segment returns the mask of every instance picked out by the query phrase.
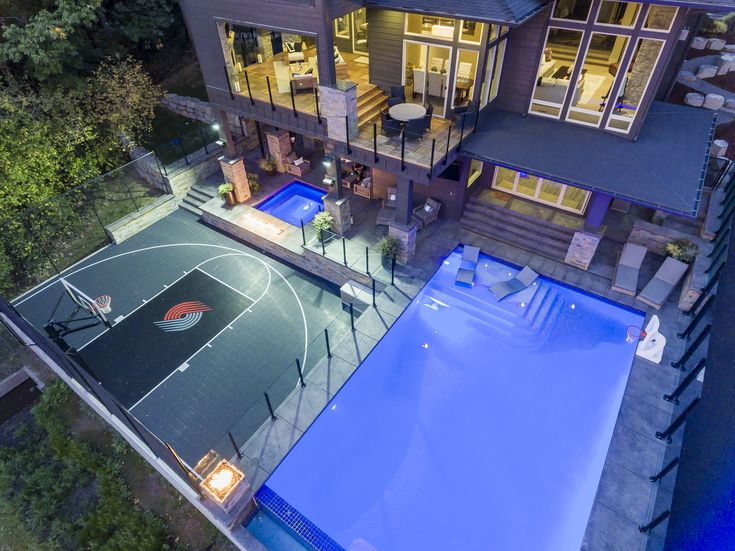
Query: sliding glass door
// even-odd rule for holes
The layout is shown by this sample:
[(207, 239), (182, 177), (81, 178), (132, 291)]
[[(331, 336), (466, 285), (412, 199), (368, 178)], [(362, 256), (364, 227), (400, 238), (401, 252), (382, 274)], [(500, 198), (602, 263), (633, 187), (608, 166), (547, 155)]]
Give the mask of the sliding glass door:
[(404, 40), (403, 55), (403, 63), (404, 69), (403, 82), (407, 90), (407, 101), (427, 105), (432, 104), (434, 115), (444, 117), (446, 112), (447, 104), (448, 77), (450, 73), (452, 47), (448, 47), (408, 40)]
[(496, 167), (492, 187), (496, 189), (534, 201), (575, 213), (582, 214), (586, 208), (590, 193), (582, 189), (562, 184), (528, 174), (501, 167)]

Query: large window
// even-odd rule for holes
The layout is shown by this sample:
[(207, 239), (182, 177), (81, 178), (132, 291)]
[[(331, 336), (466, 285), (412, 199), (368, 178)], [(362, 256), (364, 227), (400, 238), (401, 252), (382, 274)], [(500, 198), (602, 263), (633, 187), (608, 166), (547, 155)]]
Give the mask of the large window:
[(405, 33), (408, 34), (426, 36), (439, 39), (452, 41), (454, 37), (455, 19), (424, 15), (412, 13), (407, 13), (405, 21)]
[(457, 52), (454, 87), (454, 92), (452, 96), (452, 107), (459, 105), (465, 105), (472, 99), (474, 91), (479, 57), (479, 52), (475, 50), (468, 50), (459, 48)]
[(590, 195), (588, 191), (506, 168), (496, 166), (492, 187), (517, 196), (526, 198), (561, 209), (580, 214), (584, 212)]
[(582, 72), (578, 78), (578, 92), (572, 100), (566, 119), (586, 124), (598, 126), (601, 120), (604, 108), (611, 94), (613, 85), (623, 54), (626, 50), (629, 37), (617, 35), (598, 33), (593, 33), (582, 66)]
[(463, 42), (473, 44), (480, 44), (484, 25), (483, 23), (466, 20), (462, 20), (461, 24), (460, 41)]
[(561, 118), (574, 123), (626, 133), (630, 132), (640, 106), (649, 95), (649, 90), (667, 40), (672, 42), (676, 39), (672, 30), (677, 11), (677, 7), (612, 0), (557, 0), (534, 85), (529, 111), (542, 116)]
[(484, 107), (491, 102), (497, 97), (506, 44), (506, 40), (502, 40), (497, 44), (489, 49), (486, 59), (485, 75), (482, 86), (480, 98), (480, 108)]
[(583, 34), (581, 31), (551, 27), (548, 32), (547, 40), (542, 55), (532, 98), (531, 111), (541, 115), (558, 118), (567, 94), (572, 87), (573, 91), (573, 98), (578, 101), (583, 91), (583, 86), (580, 82), (572, 83), (571, 78), (573, 68), (577, 58)]
[(621, 83), (614, 97), (615, 104), (606, 128), (616, 131), (628, 132), (648, 86), (664, 45), (663, 40), (645, 39), (640, 39), (637, 44), (629, 66)]

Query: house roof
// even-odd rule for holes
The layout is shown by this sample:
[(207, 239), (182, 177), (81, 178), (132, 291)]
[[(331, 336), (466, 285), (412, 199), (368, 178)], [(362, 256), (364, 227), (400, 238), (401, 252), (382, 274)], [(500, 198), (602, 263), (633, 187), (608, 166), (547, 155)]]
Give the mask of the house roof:
[(517, 25), (523, 22), (541, 10), (551, 0), (367, 0), (366, 5), (370, 6), (403, 11), (440, 15), (448, 17)]
[(695, 216), (699, 206), (716, 116), (710, 111), (654, 101), (636, 141), (594, 129), (531, 115), (525, 116), (488, 107), (480, 114), (477, 131), (464, 140), (461, 153), (478, 159), (585, 189), (607, 193), (613, 196), (688, 216)]

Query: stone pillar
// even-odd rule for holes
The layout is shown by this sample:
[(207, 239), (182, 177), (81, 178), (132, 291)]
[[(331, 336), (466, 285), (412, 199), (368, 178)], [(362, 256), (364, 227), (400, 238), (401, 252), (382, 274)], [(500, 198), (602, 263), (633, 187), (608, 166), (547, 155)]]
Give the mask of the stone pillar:
[(348, 127), (350, 139), (358, 136), (357, 99), (357, 84), (347, 81), (341, 81), (333, 87), (320, 85), (319, 90), (321, 113), (322, 118), (326, 119), (327, 123), (328, 137), (337, 141), (346, 142)]
[(325, 164), (330, 161), (326, 167), (325, 176), (334, 180), (335, 185), (329, 188), (328, 195), (334, 200), (343, 198), (344, 192), (341, 183), (341, 178), (342, 170), (340, 157), (337, 155), (331, 155), (323, 157)]
[(291, 153), (292, 149), (289, 132), (285, 130), (271, 130), (266, 132), (269, 153), (275, 158), (278, 172), (285, 173), (288, 162), (288, 155)]
[(585, 217), (585, 229), (593, 231), (597, 231), (601, 227), (603, 220), (612, 201), (612, 196), (598, 192), (593, 192), (590, 199)]
[(568, 249), (564, 262), (587, 271), (593, 258), (597, 248), (602, 238), (604, 232), (596, 233), (581, 231), (576, 231)]
[(325, 211), (329, 213), (334, 220), (332, 231), (340, 235), (344, 235), (350, 228), (352, 223), (350, 208), (349, 198), (336, 198), (330, 195), (325, 195), (323, 199)]
[(220, 136), (226, 141), (225, 150), (225, 155), (230, 158), (234, 158), (237, 156), (236, 149), (236, 143), (229, 122), (227, 111), (220, 109), (217, 112), (219, 123), (219, 130)]
[(225, 181), (233, 185), (237, 202), (241, 202), (245, 201), (251, 197), (251, 191), (250, 191), (244, 159), (241, 157), (230, 158), (226, 156), (223, 156), (218, 159), (221, 166)]
[(336, 71), (334, 59), (334, 25), (329, 10), (324, 10), (324, 20), (321, 26), (321, 31), (317, 34), (316, 41), (317, 57), (319, 61), (317, 67), (321, 95), (321, 88), (336, 85)]
[(397, 224), (407, 226), (411, 224), (413, 212), (413, 193), (414, 181), (404, 176), (399, 176), (396, 185), (397, 194), (396, 199), (396, 213), (395, 220)]
[(397, 261), (401, 264), (407, 264), (413, 257), (415, 253), (417, 225), (413, 221), (406, 225), (395, 222), (390, 224), (389, 229), (389, 236), (394, 237), (399, 240), (399, 251), (397, 257)]

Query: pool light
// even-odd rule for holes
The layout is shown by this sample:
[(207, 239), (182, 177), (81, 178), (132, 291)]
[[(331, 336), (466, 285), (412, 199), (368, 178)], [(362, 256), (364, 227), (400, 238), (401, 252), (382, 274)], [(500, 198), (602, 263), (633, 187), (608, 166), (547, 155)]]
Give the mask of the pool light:
[(575, 309), (576, 307), (576, 306), (573, 302), (570, 307), (572, 308), (570, 309)]
[(227, 498), (245, 477), (243, 473), (228, 461), (223, 459), (217, 466), (203, 481), (202, 485), (213, 498), (222, 505)]
[(423, 343), (422, 346), (422, 348), (427, 349), (429, 348), (429, 344), (427, 343)]

